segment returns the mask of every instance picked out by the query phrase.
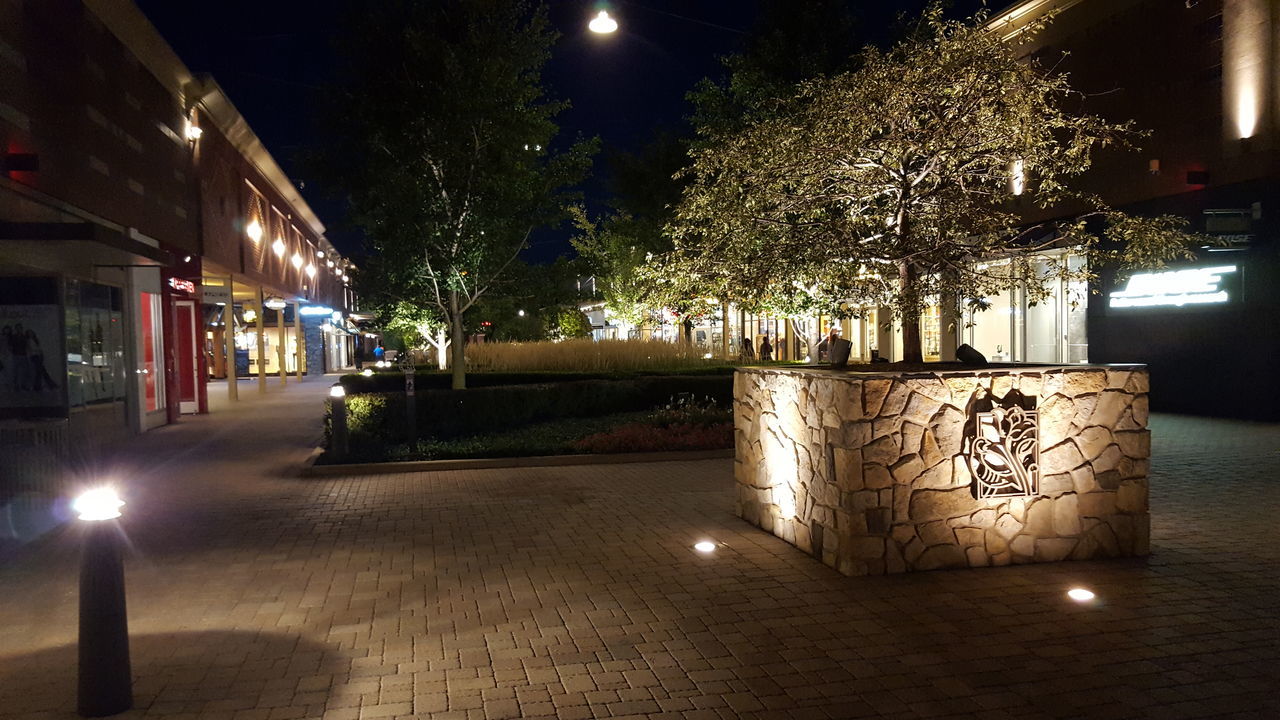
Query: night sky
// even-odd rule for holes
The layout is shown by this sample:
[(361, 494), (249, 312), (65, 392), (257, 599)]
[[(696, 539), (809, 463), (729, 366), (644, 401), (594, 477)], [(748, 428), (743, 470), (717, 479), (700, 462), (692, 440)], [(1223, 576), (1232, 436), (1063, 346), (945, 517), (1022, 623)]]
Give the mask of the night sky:
[[(552, 21), (561, 34), (545, 76), (551, 96), (569, 100), (572, 108), (559, 117), (564, 135), (600, 135), (604, 148), (636, 149), (658, 128), (680, 129), (689, 110), (683, 96), (701, 77), (720, 75), (719, 57), (736, 51), (755, 18), (757, 0), (647, 0), (609, 3), (621, 27), (611, 36), (597, 36), (587, 31), (586, 22), (595, 14), (596, 0), (549, 0)], [(314, 90), (328, 80), (334, 68), (330, 46), (342, 28), (338, 20), (349, 0), (135, 0), (192, 71), (209, 72), (218, 80), (264, 144), (299, 187), (327, 228), (329, 239), (345, 254), (359, 253), (359, 233), (343, 227), (341, 204), (331, 200), (302, 174), (294, 155), (314, 141), (311, 117)], [(902, 12), (917, 13), (926, 0), (855, 0), (862, 36), (869, 41), (886, 41), (896, 17)], [(525, 259), (544, 262), (568, 251), (567, 233), (545, 233)], [(583, 188), (592, 206), (606, 196), (598, 179)], [(957, 12), (973, 10), (979, 0), (961, 0)]]

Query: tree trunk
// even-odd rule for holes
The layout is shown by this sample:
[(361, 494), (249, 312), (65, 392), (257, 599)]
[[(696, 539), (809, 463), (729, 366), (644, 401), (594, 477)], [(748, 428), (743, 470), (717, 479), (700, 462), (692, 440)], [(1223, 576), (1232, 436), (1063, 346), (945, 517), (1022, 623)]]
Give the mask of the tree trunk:
[(448, 357), (448, 350), (450, 346), (449, 335), (451, 328), (447, 327), (439, 327), (436, 331), (436, 336), (433, 342), (436, 350), (436, 358), (438, 366), (442, 371), (449, 366)]
[(808, 320), (802, 324), (795, 317), (788, 318), (794, 336), (804, 342), (807, 362), (812, 363), (817, 363), (818, 351), (817, 347), (818, 341), (808, 331)]
[(900, 291), (900, 296), (903, 300), (903, 306), (906, 310), (902, 315), (901, 321), (903, 332), (903, 362), (910, 363), (919, 363), (923, 362), (919, 307), (914, 296), (918, 270), (912, 263), (904, 262), (899, 265)]
[(457, 291), (449, 290), (449, 317), (451, 341), (451, 356), (452, 388), (458, 390), (466, 388), (465, 363), (465, 345), (463, 315), (461, 311)]

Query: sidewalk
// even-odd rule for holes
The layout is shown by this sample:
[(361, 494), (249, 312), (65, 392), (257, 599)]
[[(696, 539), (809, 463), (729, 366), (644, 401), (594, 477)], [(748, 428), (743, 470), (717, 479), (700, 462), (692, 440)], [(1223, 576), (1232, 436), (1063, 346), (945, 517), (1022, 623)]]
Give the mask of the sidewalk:
[[(1273, 513), (1280, 504), (1280, 426), (1164, 416), (1154, 417), (1153, 556), (1147, 560), (1074, 563), (847, 579), (732, 516), (731, 463), (724, 460), (607, 466), (483, 470), (302, 480), (295, 470), (320, 435), (320, 407), (329, 383), (307, 383), (148, 434), (121, 451), (110, 472), (128, 491), (125, 526), (136, 551), (127, 561), (136, 709), (122, 717), (261, 719), (419, 717), (489, 720), (520, 717), (776, 718), (1257, 718), (1280, 717), (1279, 551)], [(77, 542), (70, 527), (30, 547), (0, 575), (0, 717), (74, 718)], [(1063, 596), (1075, 584), (1095, 590), (1098, 604), (1078, 606)], [(714, 556), (701, 556), (689, 547), (702, 538), (725, 543)]]

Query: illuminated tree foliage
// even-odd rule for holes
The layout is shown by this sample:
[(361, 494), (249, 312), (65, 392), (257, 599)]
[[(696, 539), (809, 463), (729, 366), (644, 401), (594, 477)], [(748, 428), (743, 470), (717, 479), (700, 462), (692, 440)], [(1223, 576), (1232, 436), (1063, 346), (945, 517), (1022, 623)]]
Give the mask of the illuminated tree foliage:
[(399, 310), (398, 315), (447, 325), (454, 388), (465, 387), (464, 314), (492, 287), (524, 247), (533, 229), (561, 220), (569, 199), (562, 189), (581, 178), (587, 170), (593, 143), (580, 141), (562, 153), (552, 149), (558, 129), (553, 119), (567, 105), (545, 99), (540, 77), (555, 38), (543, 6), (516, 0), (446, 0), (439, 2), (388, 0), (360, 6), (344, 44), (344, 80), (328, 94), (324, 122), (328, 141), (318, 164), (347, 200), (354, 221), (366, 232), (371, 259), (357, 276), (362, 297), (372, 305)]
[[(865, 49), (855, 70), (800, 84), (784, 112), (762, 118), (695, 151), (689, 186), (669, 227), (676, 248), (650, 265), (645, 273), (656, 297), (713, 296), (785, 313), (803, 311), (847, 315), (850, 308), (888, 306), (903, 323), (905, 361), (921, 361), (919, 316), (929, 303), (977, 299), (1024, 285), (1032, 302), (1044, 296), (1048, 277), (1089, 280), (1091, 270), (1069, 268), (1065, 259), (1047, 260), (1035, 253), (1051, 246), (1068, 246), (1090, 256), (1089, 269), (1107, 262), (1123, 267), (1151, 267), (1190, 253), (1180, 219), (1130, 217), (1109, 209), (1100, 199), (1072, 189), (1069, 183), (1088, 170), (1095, 152), (1104, 146), (1128, 143), (1135, 134), (1131, 127), (1067, 109), (1077, 98), (1064, 76), (1027, 59), (1020, 48), (1039, 28), (1012, 35), (987, 28), (985, 13), (967, 22), (948, 21), (936, 5), (927, 10), (908, 37), (889, 50)], [(1070, 219), (1028, 226), (1026, 211)]]

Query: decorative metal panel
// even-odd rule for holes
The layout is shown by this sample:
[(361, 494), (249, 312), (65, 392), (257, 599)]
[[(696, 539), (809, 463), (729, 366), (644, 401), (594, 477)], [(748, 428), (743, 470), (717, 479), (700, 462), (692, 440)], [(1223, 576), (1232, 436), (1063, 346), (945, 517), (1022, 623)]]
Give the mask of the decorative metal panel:
[(1036, 496), (1039, 491), (1039, 458), (1038, 411), (1015, 407), (995, 407), (991, 411), (977, 413), (977, 424), (968, 458), (970, 469), (974, 479), (974, 495), (979, 498)]

